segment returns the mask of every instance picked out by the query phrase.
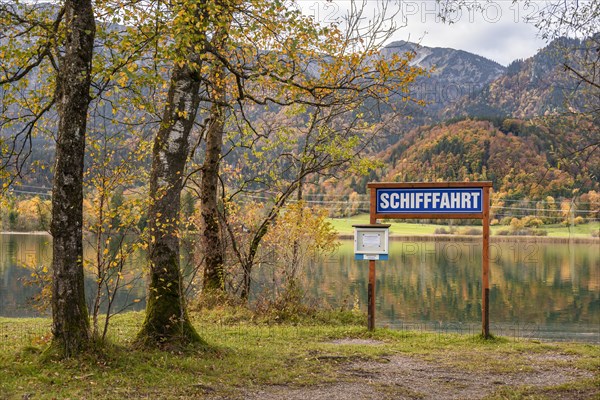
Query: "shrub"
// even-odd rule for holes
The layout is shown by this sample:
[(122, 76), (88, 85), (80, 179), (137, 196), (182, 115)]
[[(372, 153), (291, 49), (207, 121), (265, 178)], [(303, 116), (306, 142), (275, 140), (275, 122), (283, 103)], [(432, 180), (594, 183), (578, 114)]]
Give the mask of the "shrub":
[(505, 229), (499, 230), (495, 233), (498, 236), (547, 236), (548, 232), (542, 229), (528, 229), (525, 228), (517, 230), (509, 230)]
[(500, 220), (500, 224), (505, 226), (509, 226), (511, 222), (512, 218), (513, 217), (504, 217)]
[(474, 236), (483, 234), (482, 233), (482, 230), (478, 228), (466, 228), (459, 230), (459, 234), (464, 235)]
[(537, 228), (542, 225), (544, 224), (542, 220), (541, 219), (534, 216), (527, 216), (522, 219), (524, 226), (524, 227), (528, 227)]
[(518, 219), (519, 218), (512, 218), (510, 224), (511, 229), (514, 233), (515, 232), (522, 230), (524, 227), (524, 223), (523, 221)]

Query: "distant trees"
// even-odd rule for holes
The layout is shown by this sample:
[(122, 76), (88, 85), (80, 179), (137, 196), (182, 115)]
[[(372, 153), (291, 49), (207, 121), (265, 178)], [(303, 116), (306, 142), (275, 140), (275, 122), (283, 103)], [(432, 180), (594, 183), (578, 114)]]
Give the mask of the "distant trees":
[(0, 230), (9, 231), (49, 231), (51, 216), (51, 201), (37, 196), (29, 196), (26, 198), (19, 196), (5, 194), (3, 200), (0, 204)]

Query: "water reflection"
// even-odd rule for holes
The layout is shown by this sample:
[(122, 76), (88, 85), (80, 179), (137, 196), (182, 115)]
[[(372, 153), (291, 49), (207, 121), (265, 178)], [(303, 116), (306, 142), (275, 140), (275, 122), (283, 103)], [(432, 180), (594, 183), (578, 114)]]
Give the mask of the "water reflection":
[[(600, 343), (600, 247), (596, 244), (545, 244), (520, 242), (492, 243), (490, 259), (490, 316), (492, 333), (509, 336), (530, 337), (548, 337), (554, 339), (577, 339)], [(481, 242), (460, 242), (438, 240), (413, 242), (391, 241), (390, 261), (377, 262), (376, 314), (377, 326), (470, 333), (480, 332), (481, 310)], [(30, 273), (23, 265), (49, 265), (50, 255), (49, 237), (38, 235), (0, 235), (0, 316), (30, 316), (34, 314), (27, 301), (37, 292), (35, 288), (22, 285)], [(343, 241), (337, 254), (306, 267), (304, 285), (310, 296), (336, 307), (357, 305), (366, 311), (367, 294), (368, 262), (354, 260), (352, 241)], [(272, 289), (272, 275), (266, 267), (256, 269), (255, 290)], [(133, 298), (143, 298), (144, 283), (140, 282), (128, 293), (124, 292), (117, 307), (130, 306)], [(131, 269), (138, 269), (145, 261), (142, 253), (129, 260)], [(132, 305), (131, 309), (144, 309), (142, 301)], [(93, 287), (93, 279), (88, 277), (85, 285), (89, 288)]]
[[(491, 247), (490, 278), (490, 319), (497, 332), (527, 332), (538, 331), (539, 337), (552, 330), (557, 335), (586, 336), (592, 341), (600, 342), (600, 248), (595, 244), (548, 244), (517, 242), (513, 243), (493, 243)], [(403, 327), (416, 324), (435, 325), (441, 330), (453, 323), (456, 330), (480, 332), (481, 315), (481, 243), (441, 241), (431, 242), (409, 242), (393, 241), (390, 250), (390, 261), (377, 262), (376, 297), (377, 326)], [(314, 296), (324, 296), (331, 305), (339, 306), (343, 300), (360, 302), (362, 309), (366, 309), (366, 284), (368, 277), (368, 261), (354, 261), (352, 242), (344, 242), (336, 259), (312, 267), (305, 283)]]
[[(28, 317), (41, 315), (32, 305), (33, 297), (41, 290), (37, 286), (28, 284), (31, 280), (32, 271), (44, 267), (49, 268), (51, 264), (51, 236), (41, 234), (0, 234), (0, 316), (9, 317)], [(123, 310), (142, 310), (145, 306), (145, 293), (141, 270), (138, 266), (143, 265), (144, 254), (136, 254), (127, 260), (123, 280), (129, 284), (118, 292), (112, 312)], [(90, 274), (86, 274), (85, 283), (88, 306), (91, 305), (96, 294), (94, 277)], [(83, 256), (89, 260), (93, 255), (91, 246), (87, 246)], [(102, 305), (101, 312), (106, 312), (106, 305)]]

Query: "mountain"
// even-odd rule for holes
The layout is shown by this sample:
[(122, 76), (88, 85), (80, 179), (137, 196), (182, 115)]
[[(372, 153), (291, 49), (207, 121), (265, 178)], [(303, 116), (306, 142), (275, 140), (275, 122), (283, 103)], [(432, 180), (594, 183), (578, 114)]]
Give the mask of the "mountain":
[(394, 53), (415, 52), (415, 57), (412, 63), (431, 72), (428, 77), (419, 77), (412, 93), (415, 98), (424, 100), (429, 104), (420, 111), (427, 116), (435, 116), (440, 110), (450, 106), (464, 96), (471, 95), (478, 92), (507, 71), (505, 67), (489, 59), (465, 51), (448, 48), (429, 47), (405, 41), (398, 41), (390, 44), (383, 49), (383, 54), (389, 56)]
[(594, 127), (577, 120), (562, 119), (562, 125), (553, 129), (533, 124), (528, 120), (494, 118), (490, 120), (476, 120), (467, 118), (463, 120), (418, 127), (407, 133), (394, 144), (375, 156), (381, 163), (381, 167), (367, 176), (357, 177), (352, 174), (336, 182), (326, 180), (312, 186), (308, 192), (327, 201), (335, 202), (341, 196), (351, 200), (358, 194), (365, 194), (367, 182), (493, 181), (494, 193), (506, 198), (539, 200), (551, 196), (557, 198), (572, 197), (574, 187), (581, 193), (600, 190), (600, 151), (591, 151), (584, 156), (584, 162), (565, 159), (558, 146), (564, 143), (580, 144)]
[(514, 60), (499, 77), (489, 82), (479, 91), (471, 93), (452, 104), (447, 105), (439, 117), (440, 121), (449, 118), (476, 116), (507, 116), (517, 118), (531, 118), (560, 113), (575, 109), (582, 110), (590, 99), (581, 89), (580, 83), (573, 75), (566, 72), (564, 64), (579, 64), (585, 55), (582, 52), (585, 47), (583, 41), (577, 39), (559, 38), (552, 42), (532, 57), (524, 60)]
[[(438, 96), (440, 102), (428, 105), (422, 110), (413, 110), (413, 123), (391, 128), (388, 146), (374, 156), (384, 166), (365, 177), (349, 177), (339, 183), (323, 182), (325, 188), (313, 187), (312, 191), (321, 195), (332, 193), (352, 197), (352, 192), (364, 195), (367, 182), (382, 181), (491, 180), (494, 184), (494, 191), (513, 198), (541, 199), (547, 196), (570, 197), (574, 188), (582, 192), (600, 189), (600, 148), (598, 144), (600, 133), (599, 114), (588, 111), (598, 100), (597, 92), (582, 91), (583, 85), (564, 69), (565, 62), (581, 68), (586, 46), (581, 40), (562, 38), (554, 41), (531, 58), (513, 61), (506, 69), (482, 57), (451, 49), (431, 49), (404, 42), (391, 45), (389, 51), (415, 51), (415, 63), (423, 67), (436, 66), (429, 81), (423, 80), (431, 88), (442, 88), (428, 93)], [(461, 84), (469, 93), (463, 97), (450, 99), (439, 94)]]

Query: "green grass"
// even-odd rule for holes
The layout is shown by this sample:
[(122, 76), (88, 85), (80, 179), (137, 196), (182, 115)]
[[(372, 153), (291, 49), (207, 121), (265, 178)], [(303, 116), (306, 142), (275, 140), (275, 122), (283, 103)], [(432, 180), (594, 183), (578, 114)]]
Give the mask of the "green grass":
[(579, 400), (588, 399), (598, 399), (598, 391), (593, 389), (594, 386), (598, 387), (600, 384), (597, 380), (582, 380), (575, 383), (566, 384), (543, 388), (521, 387), (515, 388), (509, 387), (502, 388), (484, 399), (489, 400), (502, 400), (513, 399), (517, 400), (521, 399), (532, 400), (575, 399)]
[(596, 222), (597, 223), (588, 223), (584, 224), (576, 225), (572, 228), (569, 226), (565, 227), (565, 226), (559, 224), (542, 226), (541, 229), (548, 231), (548, 236), (553, 237), (568, 237), (572, 236), (577, 237), (591, 237), (591, 232), (600, 229), (600, 223)]
[[(482, 370), (494, 373), (510, 373), (527, 366), (533, 354), (568, 354), (574, 357), (577, 368), (598, 372), (600, 354), (599, 347), (582, 344), (547, 344), (511, 341), (501, 338), (485, 341), (476, 336), (391, 331), (383, 328), (369, 333), (363, 325), (344, 315), (338, 319), (331, 313), (328, 319), (307, 319), (291, 324), (254, 323), (250, 314), (238, 313), (232, 318), (228, 309), (192, 316), (200, 335), (209, 343), (207, 347), (191, 348), (175, 352), (139, 350), (132, 347), (132, 341), (144, 317), (139, 313), (129, 313), (113, 317), (110, 343), (77, 359), (61, 361), (46, 360), (41, 355), (49, 339), (50, 323), (48, 319), (0, 319), (0, 399), (92, 398), (97, 399), (136, 398), (197, 398), (209, 394), (219, 397), (243, 397), (244, 392), (265, 385), (278, 385), (301, 388), (305, 386), (340, 382), (339, 365), (354, 360), (382, 360), (394, 354), (429, 360), (468, 372)], [(331, 340), (343, 338), (375, 339), (384, 342), (378, 346), (333, 344)], [(570, 386), (585, 391), (596, 390), (598, 379), (579, 381)], [(518, 399), (519, 388), (504, 393)]]
[[(391, 222), (390, 232), (393, 234), (410, 235), (429, 235), (434, 234), (435, 229), (439, 227), (448, 227), (443, 225), (423, 224), (404, 222)], [(336, 230), (341, 234), (351, 235), (354, 231), (353, 224), (369, 224), (369, 214), (361, 214), (347, 218), (332, 218), (328, 220)]]
[[(577, 225), (573, 227), (556, 224), (542, 226), (539, 228), (548, 231), (548, 237), (591, 237), (592, 231), (600, 229), (600, 223), (596, 222)], [(424, 224), (409, 222), (395, 222), (391, 222), (390, 233), (398, 235), (413, 235), (417, 236), (421, 235), (425, 236), (429, 235), (433, 235), (437, 228), (443, 228), (448, 229), (449, 225)], [(369, 224), (369, 214), (361, 214), (346, 218), (330, 218), (329, 221), (337, 232), (344, 235), (352, 235), (354, 231), (352, 225), (357, 224)], [(506, 226), (497, 225), (491, 227), (491, 234), (494, 235), (497, 231), (511, 229)], [(460, 226), (456, 228), (462, 229), (468, 228), (468, 226)], [(481, 226), (474, 226), (472, 227), (481, 229)]]

